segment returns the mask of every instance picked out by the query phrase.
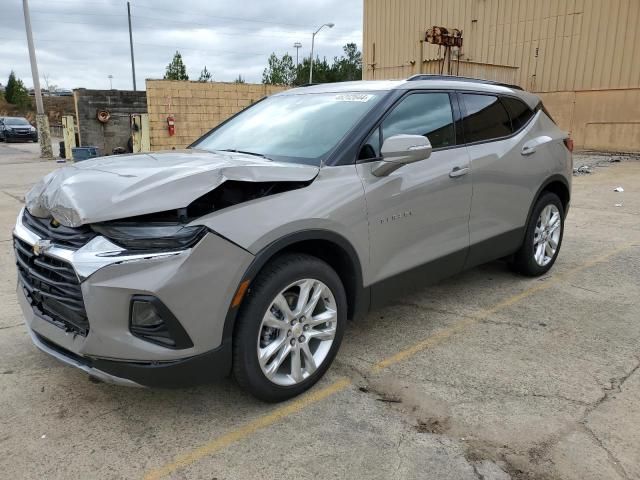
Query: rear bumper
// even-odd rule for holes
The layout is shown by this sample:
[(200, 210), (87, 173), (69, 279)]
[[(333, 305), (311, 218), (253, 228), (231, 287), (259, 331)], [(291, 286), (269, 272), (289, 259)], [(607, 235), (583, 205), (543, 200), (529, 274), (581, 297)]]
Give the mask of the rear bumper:
[(192, 357), (168, 362), (134, 362), (117, 360), (82, 357), (56, 345), (28, 328), (32, 341), (39, 349), (67, 365), (80, 369), (89, 375), (103, 382), (121, 386), (134, 387), (184, 387), (202, 384), (225, 377), (231, 371), (231, 345), (227, 342), (223, 343), (220, 347), (209, 352)]

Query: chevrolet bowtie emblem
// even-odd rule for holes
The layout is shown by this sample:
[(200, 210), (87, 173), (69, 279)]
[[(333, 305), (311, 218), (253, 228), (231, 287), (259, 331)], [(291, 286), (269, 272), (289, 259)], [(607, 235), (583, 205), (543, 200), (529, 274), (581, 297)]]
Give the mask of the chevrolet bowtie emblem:
[(49, 249), (52, 247), (52, 242), (49, 240), (38, 240), (33, 246), (32, 250), (35, 255), (38, 256), (44, 253)]
[(51, 225), (54, 227), (59, 227), (60, 225), (60, 224), (57, 220), (53, 219), (51, 221)]

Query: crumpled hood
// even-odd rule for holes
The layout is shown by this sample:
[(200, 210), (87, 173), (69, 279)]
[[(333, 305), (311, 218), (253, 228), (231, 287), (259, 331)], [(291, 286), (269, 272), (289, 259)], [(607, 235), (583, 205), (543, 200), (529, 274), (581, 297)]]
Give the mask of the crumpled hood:
[(188, 149), (153, 153), (102, 157), (80, 162), (55, 171), (46, 176), (28, 192), (25, 198), (26, 207), (32, 215), (44, 218), (51, 216), (63, 225), (70, 227), (187, 207), (192, 201), (213, 190), (227, 180), (254, 182), (287, 181), (310, 181), (318, 175), (319, 167), (273, 161), (243, 154)]

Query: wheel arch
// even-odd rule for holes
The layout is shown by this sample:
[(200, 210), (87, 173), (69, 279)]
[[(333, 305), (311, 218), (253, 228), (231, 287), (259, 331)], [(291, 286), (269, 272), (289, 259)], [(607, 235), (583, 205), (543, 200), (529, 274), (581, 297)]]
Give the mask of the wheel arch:
[[(238, 288), (246, 281), (250, 290), (252, 283), (267, 263), (278, 256), (290, 252), (305, 253), (319, 258), (327, 263), (336, 271), (344, 286), (347, 298), (348, 312), (348, 319), (357, 318), (368, 310), (370, 301), (368, 289), (363, 288), (362, 265), (355, 249), (348, 240), (339, 234), (328, 230), (311, 229), (289, 234), (271, 243), (257, 254), (240, 281)], [(236, 306), (230, 305), (225, 320), (223, 335), (223, 342), (230, 342), (233, 336), (237, 315), (242, 303)]]
[(568, 211), (570, 200), (571, 191), (569, 183), (563, 175), (557, 174), (551, 176), (544, 181), (536, 193), (530, 206), (525, 226), (529, 224), (534, 207), (542, 195), (546, 192), (550, 192), (556, 194), (560, 199), (562, 203), (565, 216), (565, 218)]

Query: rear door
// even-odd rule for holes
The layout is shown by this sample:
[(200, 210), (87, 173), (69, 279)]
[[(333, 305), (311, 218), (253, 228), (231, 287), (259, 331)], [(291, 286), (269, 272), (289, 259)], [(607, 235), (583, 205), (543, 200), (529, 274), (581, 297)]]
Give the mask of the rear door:
[(531, 201), (531, 186), (536, 183), (532, 179), (543, 178), (545, 162), (538, 162), (522, 153), (523, 147), (530, 138), (527, 127), (535, 114), (526, 104), (515, 98), (481, 93), (460, 93), (459, 97), (463, 115), (463, 128), (471, 163), (473, 179), (473, 196), (469, 225), (471, 246), (466, 266), (470, 267), (512, 253), (520, 246)]
[[(365, 143), (362, 150), (366, 158), (373, 157), (372, 161), (358, 164), (357, 168), (364, 184), (370, 231), (370, 269), (372, 284), (391, 279), (379, 293), (386, 295), (393, 295), (412, 285), (428, 282), (461, 271), (469, 244), (468, 221), (472, 190), (468, 155), (465, 147), (457, 148), (454, 111), (451, 101), (456, 96), (445, 92), (412, 92), (399, 101)], [(433, 145), (433, 153), (428, 159), (404, 166), (385, 177), (377, 177), (371, 174), (372, 167), (378, 164), (380, 147), (387, 138), (399, 134), (425, 135)], [(379, 295), (374, 291), (372, 298), (375, 305)], [(396, 276), (406, 271), (413, 274), (400, 277)]]

